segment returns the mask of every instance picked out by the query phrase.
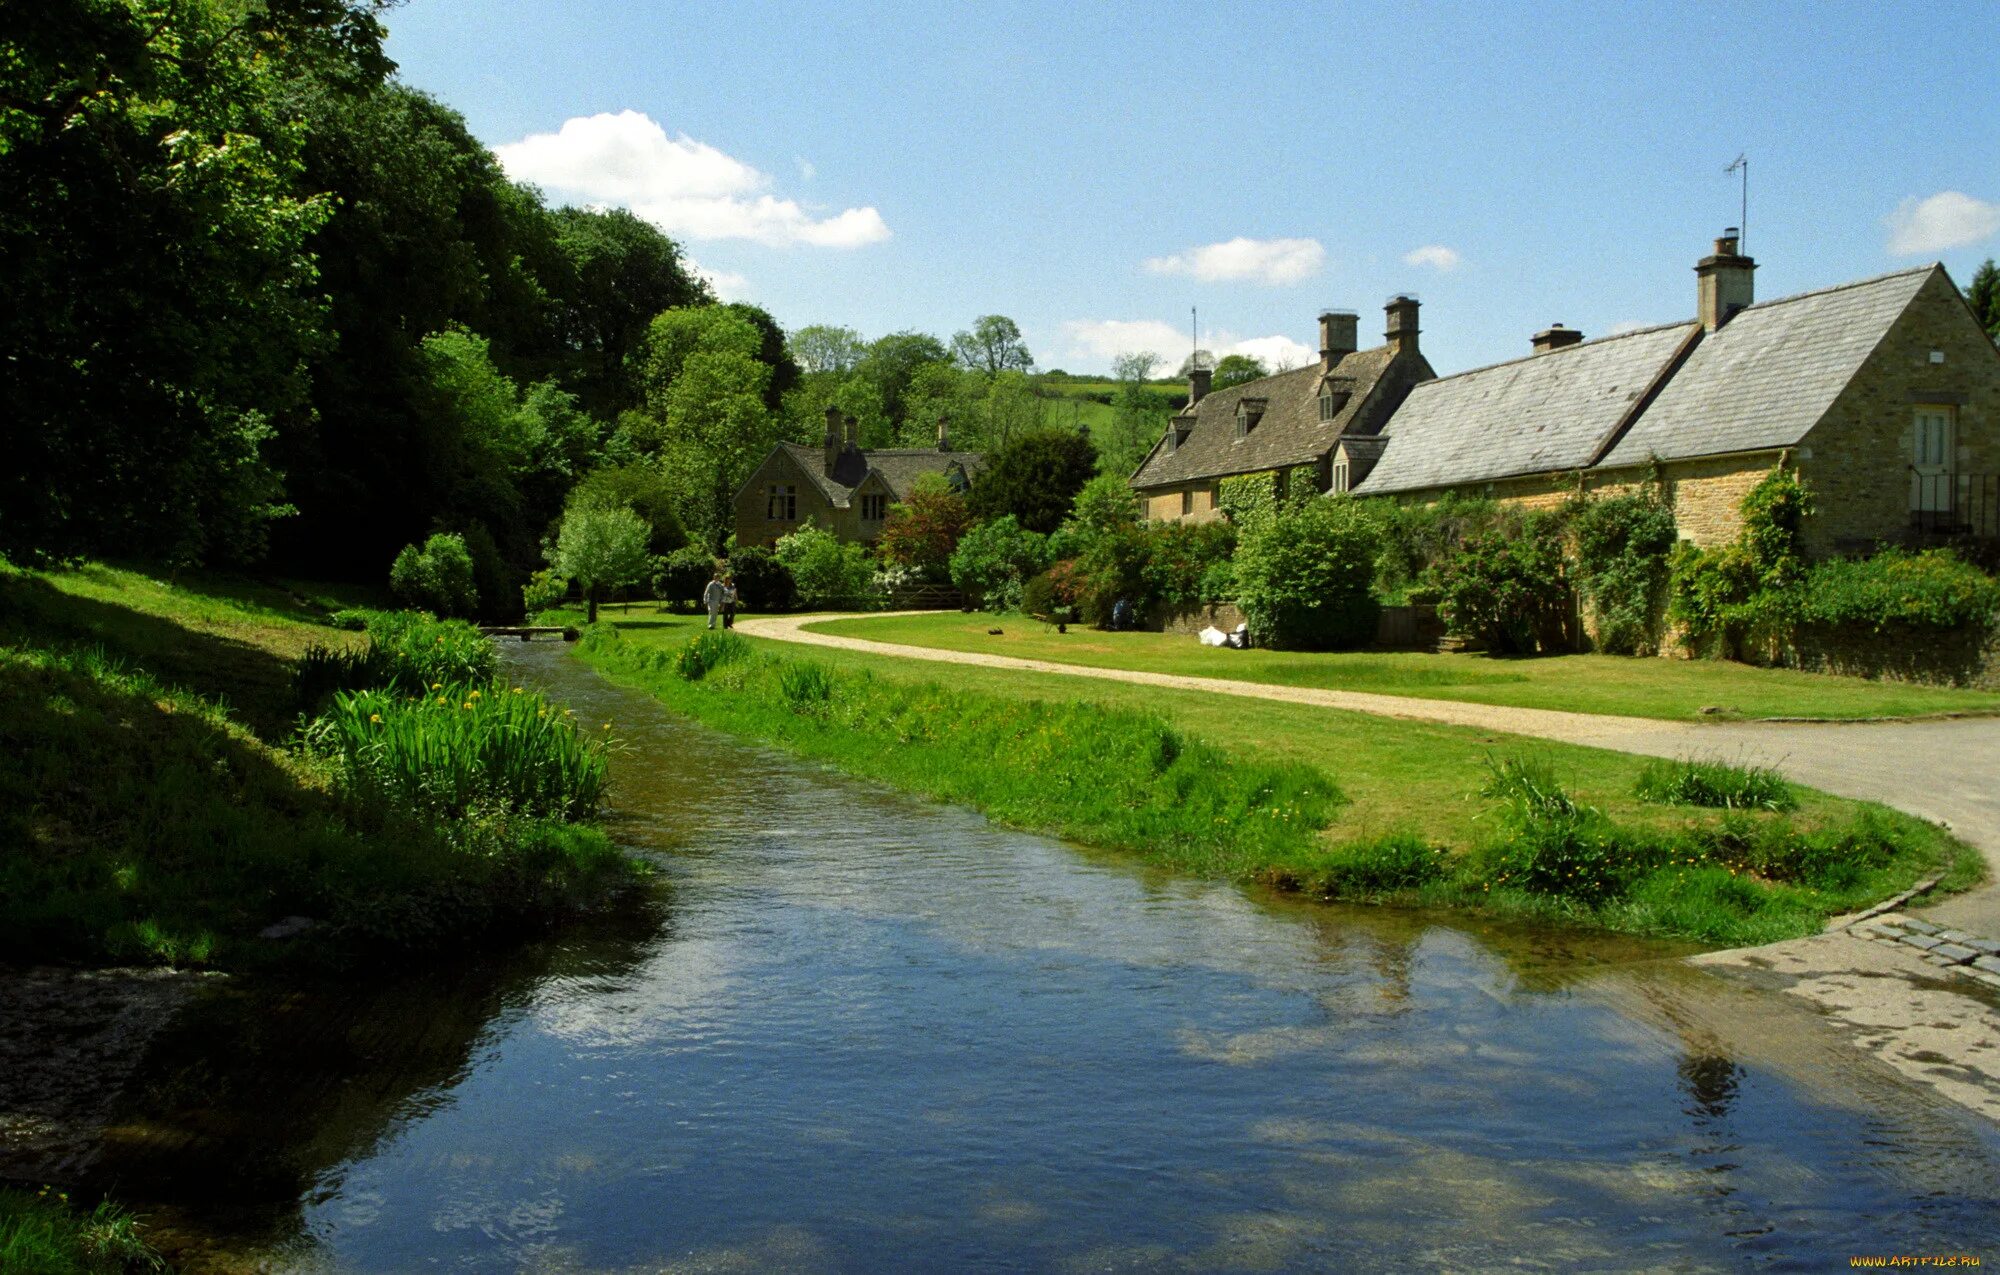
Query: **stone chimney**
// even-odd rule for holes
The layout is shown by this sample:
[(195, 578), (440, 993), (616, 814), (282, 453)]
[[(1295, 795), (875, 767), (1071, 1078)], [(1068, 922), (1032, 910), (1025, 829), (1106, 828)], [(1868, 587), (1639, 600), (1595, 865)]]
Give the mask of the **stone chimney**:
[(1385, 335), (1393, 355), (1418, 353), (1418, 311), (1421, 304), (1416, 297), (1406, 294), (1398, 294), (1385, 305), (1387, 321)]
[(1358, 349), (1358, 316), (1352, 311), (1330, 310), (1321, 313), (1318, 318), (1320, 342), (1320, 364), (1323, 373), (1331, 372), (1342, 358)]
[(1534, 334), (1532, 340), (1534, 353), (1541, 354), (1575, 345), (1585, 338), (1579, 330), (1568, 328), (1557, 321), (1548, 328)]
[(1197, 404), (1209, 393), (1212, 383), (1213, 369), (1205, 366), (1191, 366), (1189, 372), (1189, 393), (1187, 407), (1192, 408)]
[(826, 423), (823, 441), (825, 471), (830, 474), (834, 469), (843, 445), (844, 431), (840, 409), (831, 403), (825, 410)]
[(852, 414), (845, 414), (842, 432), (842, 452), (858, 447), (858, 420)]
[(1715, 241), (1713, 254), (1702, 259), (1695, 268), (1698, 278), (1698, 315), (1705, 333), (1713, 333), (1728, 322), (1733, 315), (1753, 303), (1753, 274), (1756, 264), (1751, 258), (1739, 254), (1738, 228), (1730, 227)]
[(939, 452), (950, 452), (948, 433), (948, 417), (941, 415), (937, 418), (936, 445)]

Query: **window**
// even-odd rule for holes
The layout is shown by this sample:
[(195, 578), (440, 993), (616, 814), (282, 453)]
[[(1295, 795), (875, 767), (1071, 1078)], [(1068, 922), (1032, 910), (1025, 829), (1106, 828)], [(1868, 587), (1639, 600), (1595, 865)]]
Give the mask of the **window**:
[(862, 497), (862, 517), (864, 521), (879, 521), (884, 518), (886, 511), (886, 496), (882, 494), (867, 494)]
[(1191, 515), (1194, 510), (1194, 491), (1191, 489), (1181, 492), (1181, 512), (1183, 516)]
[(1349, 491), (1349, 468), (1346, 460), (1342, 459), (1335, 462), (1332, 471), (1330, 490), (1335, 493), (1343, 493)]
[(1273, 476), (1273, 493), (1276, 500), (1283, 501), (1287, 499), (1289, 494), (1289, 471), (1279, 470)]
[(1239, 402), (1236, 412), (1235, 421), (1235, 438), (1240, 439), (1246, 437), (1252, 427), (1252, 418), (1247, 404)]
[(1208, 508), (1213, 509), (1220, 508), (1221, 482), (1212, 483), (1208, 493)]
[(1952, 408), (1941, 406), (1921, 406), (1915, 409), (1912, 439), (1910, 508), (1915, 514), (1938, 516), (1949, 514), (1955, 505), (1953, 417)]
[(788, 484), (771, 484), (767, 491), (767, 521), (797, 521), (796, 499), (796, 486)]
[(1319, 419), (1322, 423), (1331, 421), (1337, 413), (1334, 395), (1329, 391), (1323, 391), (1318, 397)]

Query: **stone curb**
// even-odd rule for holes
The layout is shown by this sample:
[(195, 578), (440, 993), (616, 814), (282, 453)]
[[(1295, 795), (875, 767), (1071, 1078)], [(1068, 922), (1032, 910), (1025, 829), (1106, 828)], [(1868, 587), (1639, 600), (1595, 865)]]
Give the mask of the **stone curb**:
[(1921, 956), (1926, 962), (1948, 970), (1995, 990), (2000, 990), (2000, 942), (1954, 929), (1943, 928), (1921, 920), (1894, 913), (1885, 913), (1857, 921), (1847, 929), (1849, 933), (1859, 938), (1896, 945)]

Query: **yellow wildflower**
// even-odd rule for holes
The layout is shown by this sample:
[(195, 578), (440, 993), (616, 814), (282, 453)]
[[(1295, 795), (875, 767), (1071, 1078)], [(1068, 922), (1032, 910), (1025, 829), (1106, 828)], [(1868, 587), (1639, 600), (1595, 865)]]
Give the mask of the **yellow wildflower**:
[(445, 697), (439, 696), (436, 702), (440, 706), (445, 706), (448, 702)]
[(470, 710), (474, 708), (474, 704), (469, 700), (464, 702), (462, 706), (463, 709)]
[(381, 723), (383, 719), (379, 713), (375, 714), (371, 714), (369, 719), (371, 723)]
[(513, 695), (519, 695), (523, 694), (523, 687), (516, 686), (512, 690)]
[(441, 690), (442, 688), (442, 682), (432, 683), (430, 689), (434, 691)]
[(476, 700), (481, 697), (481, 692), (476, 689), (470, 692), (469, 699)]

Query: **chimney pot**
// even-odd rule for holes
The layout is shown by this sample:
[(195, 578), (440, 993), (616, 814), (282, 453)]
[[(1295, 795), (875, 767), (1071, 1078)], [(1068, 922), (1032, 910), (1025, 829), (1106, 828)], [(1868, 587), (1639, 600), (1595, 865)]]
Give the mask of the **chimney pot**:
[(1540, 354), (1578, 344), (1584, 339), (1583, 332), (1569, 328), (1558, 322), (1535, 334), (1532, 339), (1534, 352)]

